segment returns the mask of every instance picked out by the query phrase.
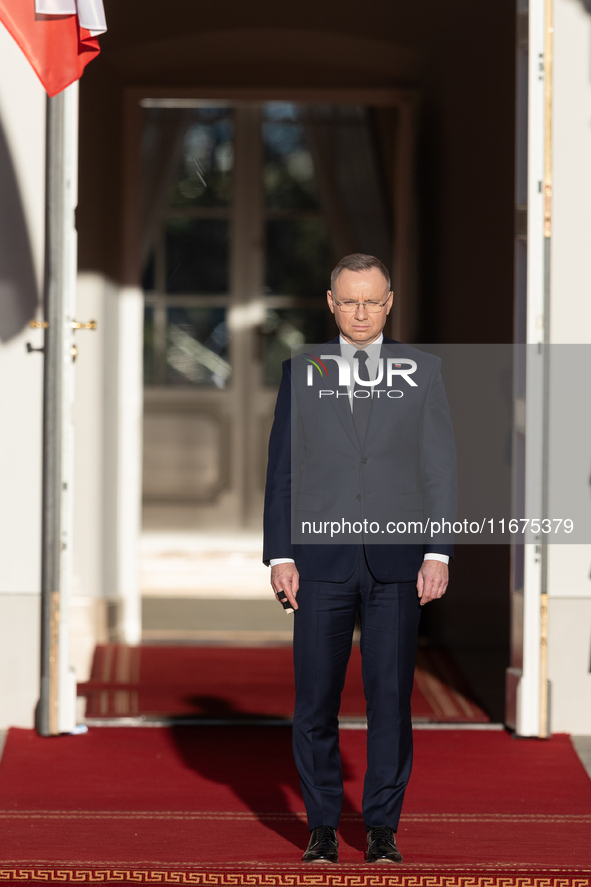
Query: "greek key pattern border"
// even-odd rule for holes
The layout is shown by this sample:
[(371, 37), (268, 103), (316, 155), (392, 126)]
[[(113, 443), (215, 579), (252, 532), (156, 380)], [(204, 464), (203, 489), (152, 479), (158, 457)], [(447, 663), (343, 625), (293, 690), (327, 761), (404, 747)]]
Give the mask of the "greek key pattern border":
[(99, 868), (33, 867), (0, 868), (0, 882), (15, 883), (88, 884), (108, 884), (193, 885), (197, 887), (591, 887), (591, 877), (572, 875), (490, 873), (486, 874), (434, 873), (400, 873), (396, 874), (339, 872), (219, 872), (142, 869), (124, 866)]

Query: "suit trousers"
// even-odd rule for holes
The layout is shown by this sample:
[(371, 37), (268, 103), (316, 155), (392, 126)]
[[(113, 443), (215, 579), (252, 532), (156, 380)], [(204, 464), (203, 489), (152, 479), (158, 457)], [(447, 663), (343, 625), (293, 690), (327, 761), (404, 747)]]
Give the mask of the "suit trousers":
[(420, 610), (415, 581), (383, 584), (375, 580), (368, 567), (364, 550), (360, 547), (355, 570), (346, 582), (301, 580), (297, 598), (298, 607), (294, 615), (294, 660), (296, 695), (293, 728), (293, 749), (310, 829), (323, 825), (338, 827), (343, 801), (343, 782), (339, 743), (338, 716), (357, 612), (360, 616), (362, 669), (367, 715), (367, 765), (363, 797), (363, 814), (366, 827), (387, 826), (396, 831), (412, 764), (411, 696), (416, 658)]

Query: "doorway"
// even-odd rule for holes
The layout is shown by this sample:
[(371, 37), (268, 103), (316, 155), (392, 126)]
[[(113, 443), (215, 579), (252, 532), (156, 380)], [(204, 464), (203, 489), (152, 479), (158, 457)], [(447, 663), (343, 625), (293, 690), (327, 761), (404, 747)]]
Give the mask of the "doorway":
[[(347, 95), (308, 96), (308, 100), (211, 98), (137, 97), (142, 117), (142, 280), (145, 300), (144, 351), (143, 525), (141, 565), (145, 642), (289, 642), (290, 630), (269, 592), (268, 572), (261, 562), (262, 517), (267, 445), (283, 360), (290, 357), (292, 346), (329, 340), (337, 331), (324, 299), (331, 269), (342, 255), (357, 251), (375, 254), (393, 268), (401, 289), (411, 279), (408, 241), (412, 230), (411, 170), (402, 168), (410, 155), (412, 100), (393, 92), (362, 103)], [(400, 324), (401, 306), (394, 321)]]
[(144, 99), (143, 170), (143, 286), (145, 294), (144, 357), (145, 398), (144, 453), (145, 526), (152, 528), (167, 522), (196, 530), (260, 530), (266, 447), (282, 365), (293, 345), (325, 341), (337, 332), (324, 300), (331, 268), (341, 255), (358, 250), (375, 254), (391, 265), (393, 246), (393, 206), (387, 196), (392, 189), (397, 110), (356, 105), (310, 105), (282, 102), (237, 104), (210, 101)]
[[(392, 269), (398, 299), (388, 332), (399, 340), (414, 341), (417, 300), (415, 285), (414, 125), (416, 96), (410, 90), (302, 91), (298, 93), (211, 90), (198, 97), (185, 91), (128, 89), (126, 187), (126, 260), (130, 279), (142, 278), (144, 307), (144, 494), (141, 570), (144, 645), (273, 646), (290, 644), (291, 623), (270, 594), (268, 570), (261, 563), (261, 523), (267, 441), (281, 367), (293, 344), (325, 340), (332, 335), (324, 296), (332, 264), (346, 252), (361, 250), (380, 255)], [(429, 659), (422, 670), (431, 677), (442, 668)], [(457, 647), (456, 638), (442, 633), (441, 644)], [(439, 639), (429, 627), (429, 643)]]

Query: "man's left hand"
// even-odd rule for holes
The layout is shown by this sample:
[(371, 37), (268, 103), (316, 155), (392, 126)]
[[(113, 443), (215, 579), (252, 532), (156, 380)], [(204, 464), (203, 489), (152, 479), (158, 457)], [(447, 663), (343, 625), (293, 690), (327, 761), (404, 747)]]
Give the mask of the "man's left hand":
[(448, 565), (439, 560), (424, 560), (419, 571), (417, 581), (417, 588), (420, 605), (423, 606), (428, 602), (442, 597), (446, 590), (449, 579), (449, 572)]

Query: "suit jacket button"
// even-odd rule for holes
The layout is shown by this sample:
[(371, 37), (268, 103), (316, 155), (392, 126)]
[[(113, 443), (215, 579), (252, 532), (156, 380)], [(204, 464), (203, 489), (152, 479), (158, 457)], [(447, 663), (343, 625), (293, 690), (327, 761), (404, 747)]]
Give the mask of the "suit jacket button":
[(362, 495), (358, 494), (356, 496), (356, 501), (361, 501), (361, 496)]
[(364, 457), (364, 458), (361, 459), (361, 463), (364, 464), (366, 464), (368, 461), (368, 459)]

